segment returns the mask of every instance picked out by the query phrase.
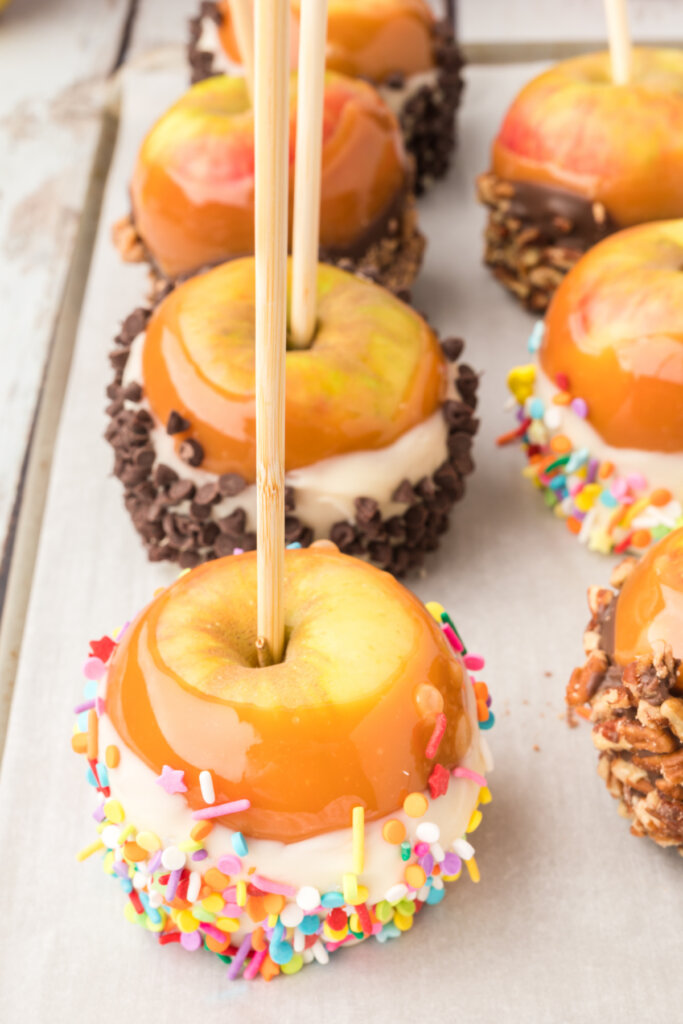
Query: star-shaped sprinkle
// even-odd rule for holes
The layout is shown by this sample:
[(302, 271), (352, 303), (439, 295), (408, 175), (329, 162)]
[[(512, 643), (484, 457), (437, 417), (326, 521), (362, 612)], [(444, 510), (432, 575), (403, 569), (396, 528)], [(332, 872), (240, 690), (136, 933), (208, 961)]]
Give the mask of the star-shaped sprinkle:
[(90, 647), (91, 657), (101, 659), (101, 661), (106, 663), (114, 650), (116, 643), (109, 636), (104, 636), (98, 640), (90, 641)]
[(159, 785), (170, 795), (187, 792), (187, 787), (184, 782), (184, 772), (181, 770), (175, 770), (164, 764), (161, 774), (156, 780), (157, 784)]

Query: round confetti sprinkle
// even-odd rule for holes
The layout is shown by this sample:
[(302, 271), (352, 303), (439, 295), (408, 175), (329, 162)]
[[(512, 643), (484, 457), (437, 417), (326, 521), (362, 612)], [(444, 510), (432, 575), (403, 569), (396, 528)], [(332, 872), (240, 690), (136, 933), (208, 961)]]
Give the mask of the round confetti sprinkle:
[(185, 866), (186, 856), (181, 850), (174, 846), (168, 846), (162, 853), (161, 861), (164, 868), (169, 871), (181, 870)]
[(228, 876), (238, 874), (241, 870), (242, 866), (240, 858), (235, 855), (227, 854), (219, 858), (218, 863), (219, 870)]
[(298, 890), (296, 898), (296, 903), (304, 912), (316, 910), (321, 902), (320, 892), (315, 888), (311, 886), (303, 886)]
[(161, 848), (161, 841), (158, 835), (150, 831), (144, 831), (138, 833), (136, 837), (137, 844), (144, 850), (150, 853), (155, 852)]
[(403, 805), (404, 812), (410, 817), (417, 818), (423, 816), (426, 812), (429, 805), (426, 797), (421, 793), (415, 792), (408, 795), (405, 799)]
[(304, 912), (301, 907), (294, 903), (288, 903), (280, 913), (280, 919), (283, 925), (288, 928), (295, 928), (301, 923), (304, 917)]
[(117, 825), (109, 825), (104, 828), (101, 834), (102, 841), (107, 848), (112, 849), (118, 847), (121, 831)]
[(281, 968), (283, 973), (287, 975), (295, 974), (302, 968), (304, 961), (300, 953), (294, 953), (289, 961), (283, 964)]
[(408, 893), (408, 889), (406, 885), (402, 883), (397, 883), (388, 890), (385, 895), (385, 900), (391, 904), (396, 904), (402, 900)]
[(182, 934), (180, 940), (180, 944), (186, 951), (193, 952), (199, 950), (202, 945), (202, 938), (198, 931), (188, 932)]
[(125, 815), (122, 806), (118, 800), (111, 799), (104, 802), (104, 812), (107, 819), (112, 823), (119, 824), (124, 820)]
[(415, 890), (419, 889), (426, 882), (426, 874), (423, 868), (417, 864), (410, 864), (405, 871), (405, 878), (408, 885)]
[(105, 752), (105, 763), (108, 769), (113, 769), (117, 768), (120, 762), (120, 752), (118, 747), (114, 745), (107, 745)]
[(454, 841), (452, 845), (455, 852), (462, 860), (466, 861), (470, 859), (474, 856), (474, 848), (467, 840), (460, 838)]
[(102, 678), (106, 671), (106, 666), (100, 658), (92, 657), (86, 660), (83, 667), (83, 673), (87, 680), (98, 680)]
[(428, 822), (421, 822), (417, 827), (416, 832), (417, 838), (422, 842), (429, 844), (438, 842), (440, 835), (440, 831), (439, 826), (434, 823)]
[(181, 932), (189, 933), (197, 931), (199, 927), (199, 922), (189, 910), (185, 909), (179, 912), (176, 919), (176, 922)]
[(391, 819), (384, 823), (382, 831), (382, 835), (385, 841), (392, 844), (398, 845), (405, 839), (406, 833), (406, 828), (404, 823), (398, 819)]

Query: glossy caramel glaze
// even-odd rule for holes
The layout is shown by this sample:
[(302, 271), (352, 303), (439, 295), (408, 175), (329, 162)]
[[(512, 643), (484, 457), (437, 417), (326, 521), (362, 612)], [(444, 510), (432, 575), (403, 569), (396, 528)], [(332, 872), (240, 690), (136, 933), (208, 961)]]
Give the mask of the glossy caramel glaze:
[[(626, 580), (618, 598), (615, 620), (615, 661), (621, 665), (626, 665), (641, 655), (653, 655), (653, 645), (660, 641), (672, 646), (674, 657), (683, 660), (683, 527), (671, 533), (651, 549), (632, 571)], [(679, 670), (679, 680), (683, 686), (683, 670)]]
[[(153, 260), (165, 274), (174, 277), (253, 251), (254, 186), (253, 116), (243, 79), (217, 75), (193, 86), (152, 128), (141, 147), (130, 185), (134, 223)], [(408, 171), (398, 121), (373, 88), (365, 83), (330, 73), (326, 77), (322, 159), (321, 248), (332, 256), (352, 253), (358, 244), (369, 247), (368, 237), (375, 229), (378, 237), (386, 233), (384, 221), (407, 185)], [(293, 198), (293, 168), (295, 141), (296, 79), (293, 75), (290, 96), (290, 223)]]
[[(446, 391), (446, 363), (435, 334), (421, 317), (386, 290), (333, 267), (320, 264), (318, 275), (318, 328), (311, 348), (286, 352), (286, 407), (285, 464), (288, 471), (337, 455), (386, 447), (439, 408)], [(157, 308), (148, 325), (143, 352), (143, 388), (157, 421), (164, 425), (173, 409), (189, 420), (192, 430), (175, 436), (177, 445), (188, 436), (200, 442), (204, 451), (203, 469), (216, 473), (236, 472), (252, 483), (255, 478), (254, 262), (250, 257), (224, 264), (177, 287)]]
[(531, 81), (519, 94), (508, 111), (492, 148), (492, 170), (501, 177), (569, 189), (591, 200), (601, 201), (617, 224), (624, 227), (646, 221), (683, 216), (683, 50), (633, 48), (632, 80), (625, 86), (613, 86), (607, 53), (586, 55), (562, 62)]
[(471, 729), (464, 707), (464, 673), (436, 624), (418, 600), (390, 575), (338, 552), (307, 550), (285, 552), (286, 656), (279, 666), (256, 668), (256, 561), (254, 552), (205, 564), (163, 591), (129, 628), (115, 654), (107, 679), (106, 710), (123, 742), (157, 774), (165, 764), (183, 771), (191, 808), (205, 807), (199, 788), (199, 771), (212, 771), (217, 804), (244, 798), (251, 800), (250, 810), (218, 820), (250, 836), (291, 842), (350, 825), (352, 807), (362, 803), (369, 821), (398, 810), (408, 792), (425, 790), (433, 762), (424, 755), (440, 707), (444, 708), (449, 724), (438, 751), (438, 762), (450, 768), (458, 764), (471, 743)]
[(587, 401), (589, 421), (607, 443), (615, 447), (664, 452), (683, 452), (683, 220), (643, 225), (613, 235), (588, 252), (568, 274), (554, 296), (546, 318), (546, 331), (540, 353), (541, 366), (552, 382), (561, 374), (568, 378), (570, 393)]
[[(435, 17), (425, 0), (328, 0), (327, 67), (331, 70), (381, 83), (398, 71), (407, 76), (431, 69), (434, 65), (432, 38)], [(218, 6), (222, 21), (218, 29), (222, 47), (229, 58), (236, 63), (241, 62), (234, 32), (228, 0), (220, 0)], [(293, 66), (296, 66), (300, 12), (300, 0), (292, 0), (291, 39)]]

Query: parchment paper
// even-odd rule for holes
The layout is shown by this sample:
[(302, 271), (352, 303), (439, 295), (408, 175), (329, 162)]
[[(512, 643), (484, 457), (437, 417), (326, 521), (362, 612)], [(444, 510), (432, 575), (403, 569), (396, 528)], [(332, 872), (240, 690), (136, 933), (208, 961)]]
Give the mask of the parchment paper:
[(110, 223), (126, 211), (126, 185), (141, 134), (184, 86), (184, 70), (129, 71), (125, 78), (125, 114), (107, 193), (60, 431), (13, 707), (0, 793), (0, 847), (3, 869), (0, 897), (0, 1018), (4, 1022), (174, 1022), (351, 1020), (493, 1022), (673, 1021), (682, 1017), (683, 861), (631, 836), (596, 774), (596, 758), (586, 726), (569, 730), (563, 716), (563, 690), (570, 671), (580, 658), (587, 585), (607, 582), (612, 562), (582, 549), (522, 479), (519, 452), (497, 450), (492, 440), (510, 424), (503, 409), (507, 368), (526, 359), (525, 343), (533, 321), (509, 299), (481, 266), (483, 212), (473, 199), (473, 177), (486, 166), (489, 141), (509, 100), (537, 67), (469, 68), (456, 167), (419, 205), (429, 253), (413, 298), (443, 334), (457, 332), (467, 338), (467, 359), (483, 375), (476, 472), (453, 518), (453, 529), (428, 566), (428, 578), (412, 582), (421, 597), (437, 599), (451, 610), (472, 650), (484, 653), (498, 722), (490, 737), (498, 765), (491, 781), (494, 797), (474, 838), (483, 880), (477, 887), (465, 879), (452, 886), (444, 903), (423, 913), (410, 933), (382, 947), (373, 941), (335, 955), (329, 967), (310, 966), (294, 977), (272, 983), (227, 982), (227, 968), (212, 956), (159, 948), (150, 934), (125, 922), (121, 890), (104, 876), (95, 858), (79, 866), (73, 854), (93, 839), (93, 798), (69, 741), (87, 642), (129, 618), (175, 570), (148, 564), (123, 506), (120, 484), (109, 476), (113, 456), (104, 441), (103, 390), (109, 374), (106, 355), (118, 321), (136, 305), (145, 271), (121, 265), (109, 242)]

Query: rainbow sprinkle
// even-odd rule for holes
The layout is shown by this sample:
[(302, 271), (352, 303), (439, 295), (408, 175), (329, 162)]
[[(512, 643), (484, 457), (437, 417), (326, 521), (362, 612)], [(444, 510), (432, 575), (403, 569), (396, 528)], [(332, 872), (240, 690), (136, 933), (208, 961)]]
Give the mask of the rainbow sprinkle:
[[(650, 488), (646, 479), (639, 473), (622, 474), (612, 462), (597, 460), (584, 448), (577, 448), (561, 430), (560, 407), (567, 407), (584, 420), (589, 412), (585, 399), (572, 394), (568, 377), (559, 374), (555, 381), (558, 390), (548, 405), (535, 392), (538, 365), (531, 363), (513, 368), (508, 375), (508, 387), (516, 404), (517, 427), (498, 438), (498, 444), (520, 443), (526, 455), (527, 464), (523, 472), (542, 493), (546, 504), (589, 549), (604, 553), (639, 553), (683, 524), (683, 505), (667, 488)], [(543, 337), (544, 321), (538, 321), (529, 340), (528, 349), (535, 356)]]
[[(382, 943), (409, 930), (422, 907), (439, 903), (445, 895), (444, 885), (461, 877), (463, 865), (472, 882), (479, 882), (479, 871), (469, 837), (481, 822), (481, 812), (475, 807), (465, 833), (444, 851), (439, 826), (429, 819), (430, 799), (423, 793), (410, 793), (404, 801), (404, 813), (415, 822), (415, 839), (410, 841), (406, 824), (396, 817), (385, 822), (381, 837), (396, 851), (399, 881), (391, 885), (381, 900), (371, 904), (363, 880), (365, 865), (365, 808), (354, 806), (350, 823), (352, 850), (348, 869), (337, 887), (323, 893), (310, 884), (298, 887), (264, 876), (244, 863), (249, 854), (248, 840), (239, 831), (231, 834), (230, 847), (210, 865), (203, 865), (209, 856), (204, 843), (215, 827), (211, 819), (243, 809), (249, 801), (206, 807), (192, 812), (193, 825), (186, 840), (176, 837), (172, 843), (128, 821), (123, 804), (111, 796), (108, 773), (117, 771), (122, 751), (110, 744), (101, 758), (98, 742), (98, 718), (105, 713), (105, 702), (95, 696), (96, 679), (102, 679), (118, 642), (105, 636), (91, 644), (91, 658), (86, 662), (84, 702), (78, 706), (71, 747), (87, 759), (87, 780), (100, 796), (95, 815), (98, 837), (77, 854), (79, 861), (101, 853), (106, 872), (116, 880), (126, 896), (125, 917), (156, 935), (160, 945), (177, 944), (189, 953), (206, 948), (228, 966), (227, 978), (249, 980), (297, 973), (307, 963), (327, 964), (331, 952), (373, 936)], [(428, 781), (431, 801), (445, 794), (453, 779), (479, 786), (477, 804), (486, 805), (491, 798), (485, 777), (470, 769), (434, 764)], [(493, 722), (487, 685), (467, 675), (476, 699), (480, 729), (489, 729)], [(427, 605), (452, 647), (460, 654), (467, 651), (452, 621), (440, 604)], [(165, 765), (158, 782), (170, 794), (186, 792), (182, 772)], [(435, 757), (446, 726), (445, 715), (439, 715), (428, 747), (427, 756)], [(467, 672), (483, 668), (484, 660), (473, 654), (462, 660)], [(96, 657), (103, 668), (91, 664)]]

